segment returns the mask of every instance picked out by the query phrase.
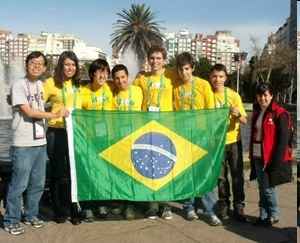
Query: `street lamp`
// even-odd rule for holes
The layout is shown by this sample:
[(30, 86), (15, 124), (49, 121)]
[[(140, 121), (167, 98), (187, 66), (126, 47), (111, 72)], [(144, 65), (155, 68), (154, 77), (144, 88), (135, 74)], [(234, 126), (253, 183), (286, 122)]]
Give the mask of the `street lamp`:
[(239, 53), (234, 53), (234, 61), (236, 62), (237, 74), (237, 93), (239, 93), (239, 87), (240, 75), (240, 71), (241, 63), (246, 60), (247, 56), (247, 53), (245, 52), (237, 52)]

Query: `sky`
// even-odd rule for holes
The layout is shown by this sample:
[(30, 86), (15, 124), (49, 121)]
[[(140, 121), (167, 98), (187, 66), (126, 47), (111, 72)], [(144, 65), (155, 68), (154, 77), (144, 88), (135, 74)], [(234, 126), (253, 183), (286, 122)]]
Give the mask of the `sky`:
[(231, 30), (234, 36), (241, 40), (241, 51), (251, 52), (250, 36), (255, 37), (258, 41), (260, 46), (263, 47), (269, 33), (274, 32), (284, 23), (290, 12), (290, 0), (253, 0), (249, 1), (235, 0), (219, 1), (221, 0), (174, 0), (132, 1), (110, 0), (112, 1), (80, 0), (29, 0), (25, 1), (11, 0), (2, 0), (0, 4), (0, 28), (12, 31), (14, 33), (27, 33), (38, 34), (42, 31), (74, 34), (76, 36), (82, 39), (90, 45), (100, 47), (106, 54), (111, 54), (110, 41), (110, 36), (113, 31), (112, 27), (118, 18), (116, 14), (123, 9), (129, 9), (132, 3), (144, 3), (151, 7), (158, 20), (167, 32), (176, 31), (183, 29), (187, 29), (191, 32), (209, 34), (214, 34), (216, 30)]

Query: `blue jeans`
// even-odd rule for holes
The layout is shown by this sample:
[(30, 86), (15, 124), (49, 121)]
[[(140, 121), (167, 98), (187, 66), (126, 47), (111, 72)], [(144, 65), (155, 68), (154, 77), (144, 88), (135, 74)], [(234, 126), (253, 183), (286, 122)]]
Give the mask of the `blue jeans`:
[(260, 218), (264, 219), (272, 217), (276, 219), (280, 218), (279, 217), (280, 209), (279, 211), (277, 196), (277, 192), (275, 187), (270, 187), (269, 184), (269, 177), (267, 173), (263, 170), (263, 164), (261, 160), (255, 160), (254, 162), (257, 175), (257, 179), (259, 188), (259, 196)]
[(24, 216), (26, 220), (30, 220), (38, 215), (39, 211), (39, 202), (44, 190), (46, 167), (46, 162), (47, 156), (46, 149), (46, 145), (41, 146), (27, 147), (12, 147), (11, 153), (12, 165), (12, 171), (11, 180), (8, 187), (6, 206), (6, 211), (4, 217), (4, 225), (12, 224), (20, 222), (21, 218), (22, 196), (25, 190), (26, 190), (24, 205)]
[[(212, 216), (215, 215), (214, 209), (216, 205), (217, 201), (216, 195), (214, 191), (204, 194), (201, 198), (200, 198), (203, 209), (203, 213), (208, 216)], [(189, 211), (194, 210), (195, 200), (196, 199), (192, 198), (185, 201), (183, 205), (183, 209), (188, 213)]]

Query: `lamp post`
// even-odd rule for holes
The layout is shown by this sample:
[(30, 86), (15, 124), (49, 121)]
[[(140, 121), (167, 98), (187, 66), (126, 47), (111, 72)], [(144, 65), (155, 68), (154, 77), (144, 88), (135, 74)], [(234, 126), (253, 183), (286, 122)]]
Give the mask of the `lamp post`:
[(246, 60), (247, 54), (246, 52), (237, 52), (239, 53), (234, 53), (234, 61), (236, 62), (237, 74), (237, 93), (239, 93), (239, 89), (240, 75), (240, 71), (241, 63)]

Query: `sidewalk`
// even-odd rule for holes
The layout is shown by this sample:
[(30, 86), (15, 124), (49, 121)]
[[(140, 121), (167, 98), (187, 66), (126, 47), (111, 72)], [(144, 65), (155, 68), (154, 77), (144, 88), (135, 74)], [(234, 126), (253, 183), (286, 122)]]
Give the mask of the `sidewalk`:
[[(78, 226), (74, 226), (70, 223), (60, 224), (50, 221), (43, 229), (36, 229), (26, 226), (26, 233), (19, 236), (12, 236), (0, 229), (0, 242), (7, 243), (53, 243), (90, 243), (95, 242), (112, 243), (117, 242), (140, 243), (155, 243), (157, 242), (166, 243), (170, 242), (175, 243), (183, 242), (181, 243), (219, 243), (223, 242), (230, 243), (258, 242), (275, 243), (290, 243), (297, 242), (296, 229), (297, 214), (296, 207), (296, 188), (297, 190), (296, 182), (279, 186), (279, 202), (281, 210), (281, 217), (280, 222), (273, 227), (255, 227), (248, 223), (241, 223), (231, 220), (223, 226), (219, 227), (212, 227), (200, 220), (191, 222), (187, 221), (180, 215), (179, 204), (174, 204), (175, 211), (173, 220), (166, 221), (161, 219), (157, 220), (140, 219), (131, 221), (121, 220), (112, 220), (98, 221), (94, 223), (83, 223)], [(258, 198), (256, 183), (246, 181), (245, 187), (246, 193), (246, 213), (253, 221), (253, 217), (258, 215), (258, 208), (257, 204)]]

